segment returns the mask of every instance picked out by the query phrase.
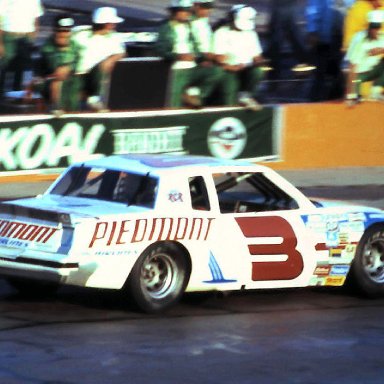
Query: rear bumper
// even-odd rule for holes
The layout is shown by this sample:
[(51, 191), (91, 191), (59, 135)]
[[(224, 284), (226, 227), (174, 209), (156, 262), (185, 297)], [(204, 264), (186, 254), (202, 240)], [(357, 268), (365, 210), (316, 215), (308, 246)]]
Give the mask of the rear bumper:
[(11, 277), (18, 277), (54, 282), (62, 284), (65, 284), (70, 274), (79, 271), (79, 265), (75, 263), (62, 264), (57, 262), (46, 261), (42, 260), (30, 259), (23, 257), (19, 257), (15, 259), (0, 257), (0, 276)]

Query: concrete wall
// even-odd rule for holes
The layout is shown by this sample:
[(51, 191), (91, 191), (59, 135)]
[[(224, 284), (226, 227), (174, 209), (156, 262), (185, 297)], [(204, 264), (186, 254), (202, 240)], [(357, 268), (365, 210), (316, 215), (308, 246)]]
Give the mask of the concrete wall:
[(267, 164), (273, 168), (278, 169), (294, 169), (317, 168), (372, 166), (384, 166), (384, 103), (374, 102), (364, 102), (351, 108), (340, 102), (334, 103), (300, 104), (284, 106), (281, 143), (281, 150), (282, 162)]

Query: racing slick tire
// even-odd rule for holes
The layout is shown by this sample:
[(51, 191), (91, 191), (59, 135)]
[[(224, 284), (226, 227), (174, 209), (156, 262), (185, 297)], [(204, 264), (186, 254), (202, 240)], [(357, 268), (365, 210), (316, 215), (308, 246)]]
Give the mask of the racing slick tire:
[(154, 313), (162, 311), (178, 302), (184, 292), (189, 280), (190, 270), (190, 264), (188, 259), (184, 253), (174, 244), (165, 242), (151, 245), (140, 256), (132, 269), (128, 278), (126, 288), (136, 304), (142, 311), (149, 313)]
[(43, 281), (9, 277), (10, 278), (6, 278), (7, 283), (21, 294), (28, 297), (43, 297), (50, 296), (56, 293), (59, 288), (59, 284), (52, 282), (47, 282)]
[(348, 279), (352, 286), (365, 296), (374, 298), (384, 296), (384, 226), (380, 225), (369, 228), (364, 234), (361, 239), (358, 246), (355, 257), (352, 264)]

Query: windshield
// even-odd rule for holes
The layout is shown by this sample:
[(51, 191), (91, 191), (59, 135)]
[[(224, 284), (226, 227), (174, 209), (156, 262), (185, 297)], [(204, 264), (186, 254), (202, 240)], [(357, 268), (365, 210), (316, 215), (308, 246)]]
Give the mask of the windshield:
[(130, 205), (135, 205), (153, 208), (155, 204), (156, 193), (158, 184), (158, 179), (145, 174), (139, 174), (107, 169), (84, 167), (72, 167), (59, 182), (50, 192), (52, 194), (66, 196), (71, 196), (123, 203)]

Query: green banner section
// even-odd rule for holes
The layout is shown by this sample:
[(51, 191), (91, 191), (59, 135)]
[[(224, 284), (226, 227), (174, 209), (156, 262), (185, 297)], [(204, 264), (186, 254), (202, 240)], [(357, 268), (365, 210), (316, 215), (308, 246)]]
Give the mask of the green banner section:
[(2, 146), (0, 153), (0, 174), (22, 171), (36, 171), (36, 173), (65, 167), (76, 161), (81, 161), (96, 156), (123, 153), (165, 153), (203, 155), (232, 159), (252, 159), (256, 160), (279, 158), (278, 133), (280, 128), (279, 107), (266, 107), (256, 112), (240, 108), (213, 108), (198, 110), (174, 110), (127, 112), (120, 112), (68, 115), (58, 118), (45, 115), (11, 117), (7, 116), (0, 117), (0, 139)]

